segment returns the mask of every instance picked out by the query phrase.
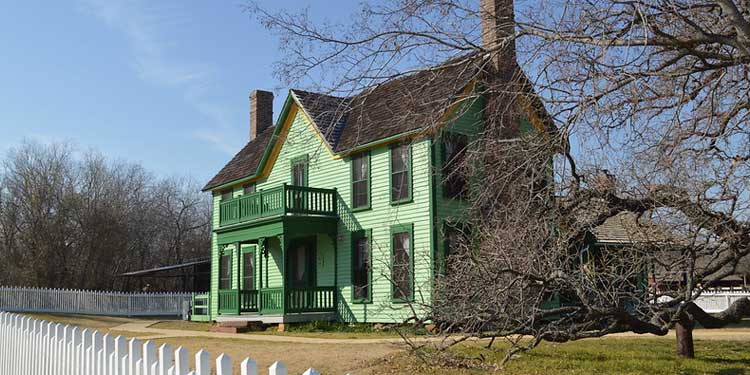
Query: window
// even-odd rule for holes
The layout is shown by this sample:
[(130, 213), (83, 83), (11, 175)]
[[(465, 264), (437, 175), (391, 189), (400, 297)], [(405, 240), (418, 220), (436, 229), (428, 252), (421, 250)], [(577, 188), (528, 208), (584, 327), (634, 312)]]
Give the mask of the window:
[(353, 299), (356, 302), (371, 302), (371, 266), (370, 245), (371, 231), (360, 231), (352, 232), (351, 238), (352, 246), (352, 277)]
[(444, 222), (443, 227), (443, 240), (444, 248), (441, 262), (442, 272), (445, 273), (449, 271), (451, 267), (450, 261), (452, 256), (458, 253), (461, 246), (469, 246), (469, 239), (464, 225), (458, 223)]
[(243, 185), (243, 195), (247, 195), (255, 192), (256, 191), (256, 187), (255, 183), (251, 183)]
[(394, 301), (401, 302), (411, 301), (413, 297), (413, 260), (412, 225), (398, 225), (391, 228), (392, 266), (392, 298)]
[(224, 250), (226, 251), (220, 256), (219, 269), (219, 288), (224, 290), (231, 289), (231, 280), (232, 258), (232, 252)]
[(390, 154), (391, 200), (392, 203), (404, 203), (411, 199), (411, 146), (407, 144), (405, 145), (399, 145), (390, 149)]
[(442, 138), (443, 156), (442, 170), (444, 179), (443, 188), (444, 196), (452, 198), (464, 198), (466, 190), (466, 179), (461, 169), (461, 165), (464, 159), (465, 151), (469, 141), (465, 135), (446, 133)]
[(251, 251), (244, 251), (242, 260), (243, 264), (243, 290), (254, 290), (254, 257), (255, 253)]
[(291, 162), (292, 185), (297, 186), (307, 186), (308, 182), (308, 158), (306, 154), (302, 156), (293, 158)]
[(221, 200), (227, 200), (232, 198), (233, 194), (233, 193), (232, 189), (228, 189), (221, 192)]
[(370, 170), (369, 153), (363, 153), (352, 157), (351, 163), (351, 177), (352, 179), (351, 183), (352, 205), (352, 209), (364, 209), (370, 207)]

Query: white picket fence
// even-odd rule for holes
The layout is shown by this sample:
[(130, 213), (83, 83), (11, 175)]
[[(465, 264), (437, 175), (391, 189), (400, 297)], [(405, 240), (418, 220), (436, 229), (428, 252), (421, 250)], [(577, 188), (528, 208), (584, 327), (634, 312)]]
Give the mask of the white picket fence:
[[(25, 375), (208, 375), (233, 375), (232, 359), (223, 353), (216, 357), (212, 366), (209, 353), (201, 349), (194, 356), (194, 361), (191, 366), (187, 350), (182, 347), (173, 350), (169, 344), (164, 344), (157, 348), (155, 343), (151, 341), (142, 342), (135, 338), (128, 340), (122, 336), (115, 337), (108, 333), (103, 335), (97, 331), (37, 319), (14, 313), (0, 312), (0, 374)], [(240, 375), (258, 375), (256, 362), (247, 357), (240, 364)], [(287, 368), (280, 362), (275, 362), (268, 369), (268, 375), (288, 375)], [(303, 375), (321, 375), (317, 370), (310, 368)]]
[(0, 287), (0, 311), (58, 313), (127, 316), (147, 316), (182, 315), (183, 303), (191, 300), (191, 293), (138, 293), (103, 291), (57, 289), (9, 287)]
[(719, 291), (711, 291), (703, 292), (694, 302), (705, 311), (711, 313), (717, 313), (725, 310), (734, 302), (742, 298), (750, 298), (750, 291), (734, 291), (723, 290)]

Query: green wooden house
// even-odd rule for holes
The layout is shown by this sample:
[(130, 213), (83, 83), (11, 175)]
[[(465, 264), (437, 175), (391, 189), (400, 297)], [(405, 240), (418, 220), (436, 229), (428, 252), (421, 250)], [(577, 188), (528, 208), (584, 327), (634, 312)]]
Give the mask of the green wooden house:
[[(430, 301), (433, 278), (450, 241), (453, 225), (459, 225), (465, 182), (458, 178), (445, 178), (455, 160), (482, 128), (484, 99), (473, 94), (478, 64), (421, 72), (386, 83), (357, 96), (344, 98), (290, 89), (276, 122), (272, 125), (273, 94), (254, 90), (250, 96), (250, 140), (203, 189), (213, 195), (213, 209), (210, 293), (195, 296), (193, 320), (240, 320), (280, 323), (316, 320), (333, 320), (351, 322), (399, 322), (413, 313), (410, 309)], [(531, 113), (530, 122), (539, 122)]]

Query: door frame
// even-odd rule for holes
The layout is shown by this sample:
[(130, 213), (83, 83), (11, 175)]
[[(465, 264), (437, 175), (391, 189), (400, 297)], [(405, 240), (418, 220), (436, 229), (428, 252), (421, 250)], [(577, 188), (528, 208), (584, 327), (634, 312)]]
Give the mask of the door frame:
[(310, 285), (302, 286), (312, 288), (317, 287), (317, 235), (310, 236), (298, 237), (290, 240), (289, 245), (289, 250), (285, 257), (285, 270), (288, 270), (284, 276), (284, 282), (287, 287), (299, 287), (297, 286), (292, 286), (291, 276), (292, 272), (291, 262), (295, 254), (296, 247), (297, 244), (307, 242), (308, 245), (309, 243), (310, 255), (305, 265), (306, 269), (310, 276)]
[[(238, 254), (238, 290), (255, 290), (259, 289), (257, 279), (258, 281), (258, 265), (257, 263), (258, 245), (253, 243), (240, 244), (240, 248)], [(245, 260), (244, 255), (248, 253), (252, 254), (253, 268), (253, 289), (245, 289)], [(245, 248), (242, 248), (244, 244)]]

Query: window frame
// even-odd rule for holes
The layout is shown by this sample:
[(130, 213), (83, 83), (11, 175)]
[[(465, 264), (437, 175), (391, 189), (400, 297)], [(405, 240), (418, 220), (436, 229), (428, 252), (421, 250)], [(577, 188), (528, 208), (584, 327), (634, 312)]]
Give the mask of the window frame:
[[(227, 201), (233, 199), (234, 192), (232, 188), (228, 188), (230, 189), (221, 190), (220, 193), (220, 201)], [(225, 199), (225, 195), (228, 195), (227, 199), (226, 197)]]
[(465, 141), (465, 146), (461, 152), (465, 153), (469, 146), (469, 136), (463, 133), (446, 131), (441, 138), (440, 142), (441, 152), (441, 163), (440, 167), (442, 196), (449, 199), (463, 200), (466, 199), (468, 186), (468, 182), (465, 175), (463, 178), (463, 189), (456, 193), (448, 190), (449, 182), (449, 177), (450, 171), (445, 171), (448, 167), (448, 162), (446, 150), (446, 141), (452, 138), (459, 138)]
[[(232, 286), (234, 259), (234, 249), (223, 249), (219, 254), (219, 267), (218, 278), (219, 276), (218, 285), (218, 290), (233, 290)], [(222, 257), (228, 257), (229, 263), (227, 268), (228, 274), (227, 278), (222, 278), (222, 269), (223, 271), (222, 262)], [(228, 288), (222, 288), (222, 280), (224, 279), (228, 279)]]
[[(243, 195), (247, 195), (255, 193), (257, 191), (257, 187), (256, 183), (252, 182), (253, 183), (249, 183), (242, 185), (242, 187)], [(253, 190), (250, 192), (248, 192), (248, 189)]]
[[(391, 283), (391, 292), (390, 297), (392, 303), (409, 303), (414, 301), (415, 293), (415, 276), (414, 272), (415, 268), (414, 253), (414, 239), (413, 224), (409, 223), (410, 224), (402, 224), (392, 225), (390, 229), (390, 243), (391, 247), (390, 256), (391, 275), (390, 279)], [(409, 237), (409, 258), (410, 262), (409, 267), (409, 286), (410, 292), (408, 298), (401, 298), (395, 297), (396, 287), (393, 273), (395, 268), (395, 235), (401, 233), (408, 233)]]
[[(290, 159), (290, 185), (296, 186), (309, 187), (309, 157), (307, 153), (303, 155), (297, 156)], [(302, 185), (294, 185), (294, 169), (296, 165), (303, 165), (304, 167), (303, 181)]]
[[(388, 189), (389, 195), (389, 200), (392, 205), (397, 205), (409, 203), (413, 200), (413, 162), (412, 143), (397, 143), (389, 146), (389, 185)], [(407, 196), (398, 200), (394, 200), (393, 193), (393, 177), (394, 173), (393, 168), (393, 160), (394, 162), (393, 154), (394, 150), (401, 147), (406, 147), (407, 151), (408, 162), (406, 166), (407, 180), (408, 184), (407, 189)]]
[[(353, 212), (369, 210), (372, 206), (371, 184), (372, 180), (371, 175), (372, 175), (371, 166), (371, 157), (369, 150), (350, 157), (350, 199), (351, 209)], [(355, 189), (354, 187), (356, 182), (362, 182), (366, 182), (367, 188), (367, 201), (366, 205), (357, 207), (355, 204)], [(355, 160), (361, 158), (366, 159), (367, 169), (367, 177), (363, 180), (354, 181), (355, 165)]]
[[(373, 249), (372, 240), (372, 229), (363, 229), (361, 230), (351, 232), (350, 244), (351, 250), (351, 258), (350, 256), (351, 263), (350, 274), (352, 303), (359, 304), (368, 304), (373, 302), (373, 285), (372, 280), (373, 268), (372, 247)], [(355, 254), (357, 250), (357, 241), (363, 238), (367, 238), (368, 254), (368, 267), (367, 274), (368, 294), (368, 298), (358, 298), (355, 294), (355, 282), (354, 278), (355, 272)]]

